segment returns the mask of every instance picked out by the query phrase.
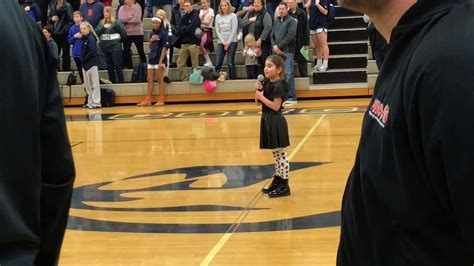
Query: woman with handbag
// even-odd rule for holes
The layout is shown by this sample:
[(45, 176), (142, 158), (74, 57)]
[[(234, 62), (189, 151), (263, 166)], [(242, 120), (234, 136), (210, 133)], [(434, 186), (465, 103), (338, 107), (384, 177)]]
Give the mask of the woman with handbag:
[(71, 58), (70, 57), (70, 46), (67, 38), (68, 36), (70, 26), (73, 24), (73, 14), (72, 6), (65, 0), (57, 0), (50, 3), (48, 7), (48, 25), (50, 25), (52, 29), (53, 34), (53, 38), (58, 45), (58, 55), (62, 53), (62, 71), (69, 71)]

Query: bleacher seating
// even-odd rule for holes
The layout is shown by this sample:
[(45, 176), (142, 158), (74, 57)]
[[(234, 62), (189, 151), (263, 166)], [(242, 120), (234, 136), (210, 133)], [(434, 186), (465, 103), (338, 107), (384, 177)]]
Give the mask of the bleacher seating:
[[(362, 15), (337, 6), (336, 18), (328, 32), (328, 42), (330, 50), (329, 68), (327, 72), (319, 73), (312, 73), (312, 78), (301, 78), (295, 64), (296, 85), (298, 98), (305, 97), (370, 95), (378, 71), (373, 61), (367, 59), (370, 54), (367, 36), (365, 30), (366, 25), (362, 18)], [(247, 80), (242, 52), (242, 42), (239, 43), (235, 58), (237, 80), (229, 80), (219, 83), (216, 91), (208, 94), (200, 85), (191, 85), (187, 82), (180, 81), (178, 69), (170, 67), (169, 77), (173, 82), (166, 87), (167, 102), (180, 101), (223, 100), (232, 100), (253, 99), (254, 84), (256, 80)], [(132, 69), (124, 69), (125, 84), (111, 84), (103, 85), (116, 91), (118, 103), (134, 103), (142, 99), (146, 92), (146, 83), (128, 83), (131, 79)], [(66, 100), (64, 104), (81, 104), (85, 93), (81, 85), (76, 85), (71, 88), (71, 96), (68, 89), (63, 85), (63, 95)], [(144, 18), (145, 38), (144, 48), (147, 55), (149, 53), (148, 42), (148, 34), (151, 29), (151, 22), (149, 18)], [(70, 72), (59, 72), (58, 77), (60, 84), (64, 85)], [(139, 60), (135, 46), (132, 45), (132, 61), (138, 64)], [(99, 71), (101, 78), (108, 79), (107, 71), (103, 70)], [(311, 73), (311, 68), (314, 63), (311, 59), (308, 65), (308, 72)], [(179, 51), (175, 48), (173, 62), (175, 62)], [(215, 63), (216, 52), (210, 54), (211, 59)], [(222, 71), (228, 71), (225, 58)], [(205, 62), (201, 55), (199, 59), (201, 67)], [(71, 68), (75, 70), (75, 64), (72, 59)], [(114, 8), (118, 1), (114, 0), (113, 4)], [(213, 40), (216, 48), (218, 40)], [(312, 59), (312, 49), (309, 55)], [(70, 95), (72, 100), (68, 101)], [(187, 68), (190, 73), (191, 68)]]

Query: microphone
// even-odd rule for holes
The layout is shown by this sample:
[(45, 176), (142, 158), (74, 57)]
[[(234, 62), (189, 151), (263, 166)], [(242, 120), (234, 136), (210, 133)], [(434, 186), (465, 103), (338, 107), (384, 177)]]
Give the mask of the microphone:
[(265, 82), (266, 81), (264, 75), (260, 74), (259, 73), (257, 80), (258, 78), (258, 82), (260, 82), (263, 86)]
[[(265, 79), (264, 75), (260, 74), (259, 74), (257, 78), (259, 83), (263, 84), (262, 85), (262, 86), (264, 85), (266, 80)], [(255, 102), (258, 104), (260, 104), (260, 101), (256, 99)], [(262, 91), (262, 89), (258, 90), (261, 91)]]

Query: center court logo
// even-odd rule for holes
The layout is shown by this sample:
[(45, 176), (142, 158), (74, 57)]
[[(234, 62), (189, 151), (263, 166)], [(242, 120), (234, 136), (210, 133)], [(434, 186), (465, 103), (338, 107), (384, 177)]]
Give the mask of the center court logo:
[[(71, 213), (67, 229), (87, 231), (120, 232), (153, 233), (225, 233), (233, 224), (231, 220), (210, 220), (204, 217), (222, 217), (229, 213), (237, 214), (246, 211), (265, 213), (275, 211), (268, 205), (260, 207), (244, 206), (247, 203), (236, 204), (243, 193), (250, 193), (257, 194), (260, 188), (248, 188), (264, 180), (274, 172), (274, 165), (243, 165), (239, 166), (201, 166), (168, 170), (129, 177), (120, 180), (87, 185), (75, 188), (71, 205)], [(340, 211), (333, 212), (294, 217), (284, 219), (247, 222), (241, 223), (236, 232), (249, 232), (293, 230), (340, 226)], [(311, 168), (324, 164), (320, 162), (299, 162), (291, 164), (292, 172)], [(213, 215), (218, 211), (222, 215)], [(247, 198), (240, 202), (246, 202)]]

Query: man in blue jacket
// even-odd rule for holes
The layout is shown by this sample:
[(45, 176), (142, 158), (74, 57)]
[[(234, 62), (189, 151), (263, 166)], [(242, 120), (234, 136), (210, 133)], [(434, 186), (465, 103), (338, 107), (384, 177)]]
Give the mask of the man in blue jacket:
[(296, 104), (297, 102), (294, 77), (294, 57), (296, 42), (297, 22), (292, 17), (288, 16), (288, 7), (286, 3), (282, 2), (278, 6), (277, 10), (279, 14), (273, 25), (272, 31), (270, 36), (271, 40), (272, 48), (274, 54), (280, 54), (284, 53), (286, 56), (285, 67), (286, 79), (288, 86), (288, 99), (284, 102), (284, 106), (287, 107)]

